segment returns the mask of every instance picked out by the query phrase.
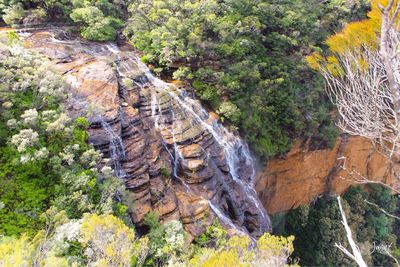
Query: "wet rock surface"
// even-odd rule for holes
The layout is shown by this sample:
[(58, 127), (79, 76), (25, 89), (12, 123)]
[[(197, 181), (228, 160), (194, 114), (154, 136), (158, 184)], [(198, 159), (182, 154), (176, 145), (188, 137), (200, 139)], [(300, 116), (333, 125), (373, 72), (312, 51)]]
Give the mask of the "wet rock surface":
[(55, 69), (64, 76), (65, 81), (71, 86), (72, 102), (67, 104), (72, 117), (85, 115), (91, 123), (89, 142), (102, 152), (105, 158), (111, 158), (117, 175), (123, 180), (129, 193), (128, 198), (132, 205), (128, 206), (134, 224), (141, 225), (145, 215), (150, 211), (156, 211), (164, 221), (181, 218), (186, 230), (193, 236), (200, 234), (218, 216), (225, 226), (237, 232), (244, 232), (256, 236), (272, 229), (268, 216), (257, 198), (252, 183), (254, 171), (247, 147), (243, 142), (217, 123), (215, 116), (210, 116), (201, 106), (199, 102), (191, 98), (185, 93), (185, 89), (164, 82), (154, 77), (144, 64), (140, 62), (134, 52), (127, 48), (119, 48), (112, 44), (104, 44), (84, 42), (76, 38), (70, 38), (57, 31), (41, 31), (24, 36), (26, 46), (46, 55), (53, 63)]

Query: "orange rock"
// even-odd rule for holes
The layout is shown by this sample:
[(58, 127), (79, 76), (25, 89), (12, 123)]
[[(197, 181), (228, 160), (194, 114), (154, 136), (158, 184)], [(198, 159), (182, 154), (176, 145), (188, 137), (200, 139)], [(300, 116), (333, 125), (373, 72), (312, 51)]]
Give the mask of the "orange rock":
[(193, 223), (202, 219), (208, 221), (208, 225), (212, 223), (212, 217), (210, 213), (210, 209), (208, 203), (208, 201), (202, 198), (186, 192), (182, 191), (177, 191), (176, 196), (178, 200), (181, 217), (184, 224), (188, 224)]
[(214, 121), (218, 121), (220, 118), (220, 117), (217, 113), (213, 112), (209, 112), (209, 118), (210, 122)]
[(340, 137), (332, 149), (310, 151), (301, 147), (300, 142), (296, 143), (285, 159), (275, 159), (270, 161), (264, 169), (260, 172), (256, 178), (256, 189), (260, 198), (267, 210), (271, 214), (286, 211), (297, 207), (301, 204), (308, 204), (316, 197), (325, 193), (334, 194), (342, 194), (351, 184), (357, 184), (357, 179), (361, 179), (361, 175), (370, 180), (383, 182), (393, 186), (394, 182), (393, 176), (390, 173), (390, 163), (383, 155), (376, 151), (370, 141), (361, 137)]
[(178, 212), (177, 207), (176, 198), (173, 190), (169, 190), (161, 200), (157, 202), (154, 206), (155, 211), (161, 216), (159, 217), (165, 217), (165, 215), (167, 215), (176, 212), (174, 211)]

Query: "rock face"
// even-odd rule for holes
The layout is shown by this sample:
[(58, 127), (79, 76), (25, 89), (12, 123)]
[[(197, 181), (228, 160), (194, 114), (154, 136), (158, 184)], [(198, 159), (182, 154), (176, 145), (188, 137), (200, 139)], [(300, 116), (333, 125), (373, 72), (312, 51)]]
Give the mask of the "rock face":
[(89, 142), (102, 152), (105, 158), (111, 158), (116, 173), (125, 183), (128, 193), (126, 197), (132, 221), (140, 227), (145, 215), (150, 211), (156, 211), (164, 221), (175, 219), (181, 219), (187, 231), (194, 236), (202, 232), (214, 219), (216, 214), (228, 228), (256, 236), (271, 229), (269, 218), (259, 201), (252, 187), (254, 171), (246, 145), (222, 126), (202, 108), (199, 102), (189, 97), (184, 88), (179, 88), (155, 78), (134, 53), (127, 48), (119, 48), (114, 45), (84, 42), (54, 30), (50, 32), (38, 32), (25, 36), (26, 46), (47, 55), (54, 64), (54, 68), (64, 76), (65, 81), (71, 85), (72, 101), (68, 105), (71, 116), (85, 115), (91, 123)]
[(261, 200), (269, 213), (274, 213), (286, 211), (297, 207), (301, 204), (309, 204), (314, 198), (326, 193), (331, 194), (342, 194), (350, 185), (355, 184), (364, 177), (370, 180), (383, 182), (390, 185), (395, 186), (395, 181), (391, 171), (391, 165), (385, 156), (376, 151), (369, 140), (361, 137), (355, 137), (341, 136), (336, 142), (335, 146), (331, 149), (310, 151), (306, 143), (303, 147), (301, 143), (297, 143), (284, 159), (277, 159), (270, 161), (267, 165), (258, 175), (256, 179), (256, 189)]

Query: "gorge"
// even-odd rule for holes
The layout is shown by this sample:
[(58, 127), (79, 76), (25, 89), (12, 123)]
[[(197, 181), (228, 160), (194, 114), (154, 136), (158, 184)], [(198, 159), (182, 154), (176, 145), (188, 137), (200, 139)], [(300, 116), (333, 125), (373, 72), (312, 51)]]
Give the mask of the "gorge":
[(140, 225), (143, 221), (145, 214), (151, 211), (157, 212), (163, 221), (181, 219), (186, 229), (192, 236), (196, 236), (212, 223), (216, 215), (226, 227), (240, 233), (249, 234), (255, 237), (272, 230), (270, 220), (253, 187), (255, 172), (251, 155), (245, 142), (227, 130), (196, 101), (185, 88), (164, 82), (155, 77), (134, 52), (127, 46), (118, 47), (114, 44), (91, 43), (68, 35), (62, 30), (53, 29), (48, 31), (38, 31), (19, 33), (24, 38), (25, 46), (44, 54), (54, 63), (52, 67), (62, 75), (71, 88), (71, 103), (65, 103), (71, 117), (86, 116), (91, 124), (89, 131), (89, 142), (102, 152), (105, 159), (111, 159), (116, 175), (124, 181), (127, 192), (126, 198), (133, 223)]
[(397, 266), (400, 259), (400, 207), (398, 175), (400, 171), (400, 86), (400, 56), (396, 48), (400, 40), (400, 0), (181, 0), (138, 0), (64, 1), (0, 0), (0, 266), (113, 266), (117, 267), (182, 266), (198, 267), (277, 266)]
[[(62, 74), (72, 89), (73, 99), (67, 106), (72, 117), (87, 116), (91, 122), (89, 142), (102, 152), (107, 159), (111, 159), (116, 175), (125, 182), (128, 191), (126, 197), (133, 223), (141, 225), (146, 213), (153, 210), (160, 214), (162, 220), (181, 219), (192, 236), (198, 235), (218, 217), (225, 226), (235, 232), (255, 236), (271, 230), (271, 223), (265, 209), (271, 214), (287, 211), (302, 204), (308, 204), (315, 198), (324, 194), (340, 194), (357, 181), (349, 173), (349, 169), (358, 171), (372, 180), (394, 185), (389, 162), (373, 148), (369, 142), (359, 137), (340, 137), (332, 149), (310, 150), (307, 144), (298, 142), (284, 159), (273, 159), (262, 170), (255, 171), (255, 163), (245, 142), (222, 126), (214, 115), (208, 113), (184, 86), (164, 82), (153, 75), (132, 49), (127, 45), (91, 43), (69, 35), (62, 29), (21, 31), (26, 46), (46, 55), (54, 64), (53, 68)], [(348, 160), (348, 170), (343, 170), (344, 157)]]
[(388, 159), (376, 149), (370, 141), (364, 138), (356, 136), (351, 137), (343, 135), (338, 137), (333, 148), (329, 149), (314, 150), (310, 148), (308, 142), (297, 142), (288, 154), (283, 158), (277, 158), (269, 162), (258, 174), (256, 178), (256, 189), (262, 202), (270, 214), (285, 212), (297, 207), (302, 204), (309, 204), (325, 194), (332, 196), (344, 193), (350, 185), (365, 184), (365, 178), (375, 183), (381, 183), (386, 184), (398, 191), (397, 179), (393, 173), (393, 168), (398, 168), (398, 164), (392, 166)]

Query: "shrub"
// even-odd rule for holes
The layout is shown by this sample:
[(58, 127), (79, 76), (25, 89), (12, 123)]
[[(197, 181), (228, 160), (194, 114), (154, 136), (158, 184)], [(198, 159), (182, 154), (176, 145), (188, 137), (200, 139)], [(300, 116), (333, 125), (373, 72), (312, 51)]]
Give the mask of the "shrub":
[[(174, 72), (174, 78), (189, 80), (200, 98), (240, 128), (250, 146), (261, 157), (271, 157), (285, 153), (290, 149), (293, 140), (316, 131), (323, 118), (315, 115), (321, 111), (328, 115), (331, 108), (323, 93), (323, 82), (305, 63), (303, 56), (309, 52), (311, 47), (324, 46), (323, 38), (338, 29), (345, 21), (361, 15), (366, 6), (365, 1), (358, 1), (350, 8), (344, 8), (345, 1), (316, 1), (312, 0), (294, 1), (283, 1), (279, 0), (263, 1), (250, 0), (220, 1), (215, 0), (183, 1), (170, 0), (158, 1), (137, 0), (129, 6), (131, 17), (124, 32), (135, 47), (143, 52), (145, 60), (155, 66), (154, 71), (168, 73), (179, 64), (180, 68)], [(331, 140), (333, 135), (331, 130), (325, 129), (329, 135)], [(315, 118), (313, 122), (309, 122), (309, 117)]]
[(80, 240), (88, 258), (89, 262), (95, 266), (130, 266), (131, 259), (133, 255), (135, 236), (133, 229), (129, 228), (120, 220), (116, 217), (111, 215), (105, 215), (99, 216), (94, 214), (84, 216), (80, 230), (81, 239)]
[(2, 17), (5, 23), (12, 26), (16, 25), (21, 24), (23, 19), (26, 15), (26, 10), (23, 9), (22, 4), (19, 3), (8, 7), (9, 8), (4, 9), (4, 14)]
[(149, 252), (150, 256), (149, 261), (164, 262), (168, 260), (173, 258), (175, 259), (182, 255), (185, 249), (186, 245), (186, 235), (183, 229), (182, 223), (176, 220), (170, 221), (164, 224), (160, 224), (158, 214), (154, 212), (150, 212), (145, 216), (144, 223), (145, 225), (149, 226), (150, 230), (147, 236), (148, 236), (150, 242), (149, 247), (150, 248)]
[(113, 17), (108, 16), (106, 17), (100, 9), (94, 6), (87, 6), (89, 7), (76, 8), (70, 15), (71, 19), (75, 22), (81, 23), (84, 25), (81, 30), (81, 33), (83, 37), (89, 40), (98, 41), (111, 41), (115, 40), (117, 33), (117, 29), (121, 27), (123, 24), (121, 20)]
[(75, 22), (79, 22), (87, 24), (91, 24), (95, 23), (103, 18), (104, 16), (102, 11), (96, 7), (92, 6), (88, 7), (77, 8), (73, 10), (73, 11), (70, 15), (71, 19)]
[(0, 237), (0, 266), (29, 266), (32, 264), (33, 256), (32, 258), (34, 247), (30, 244), (28, 239), (26, 235), (22, 235), (19, 239), (7, 237)]
[(201, 246), (202, 247), (221, 247), (225, 245), (227, 240), (227, 232), (220, 223), (219, 221), (215, 221), (212, 225), (207, 227), (205, 232), (195, 238), (195, 243)]
[(234, 123), (238, 123), (241, 117), (241, 114), (239, 109), (236, 105), (229, 101), (224, 101), (226, 102), (222, 102), (217, 112), (217, 113), (222, 115)]
[(45, 266), (131, 266), (131, 258), (141, 259), (147, 255), (148, 247), (148, 239), (144, 238), (137, 241), (134, 238), (134, 230), (125, 225), (121, 220), (114, 216), (108, 215), (86, 214), (81, 220), (69, 220), (65, 217), (65, 213), (57, 211), (56, 209), (51, 209), (45, 213), (46, 227), (38, 232), (31, 242), (24, 234), (19, 238), (14, 238), (4, 237), (0, 238), (0, 266), (30, 266), (34, 265)]
[(173, 79), (180, 80), (185, 79), (189, 79), (193, 78), (193, 76), (191, 72), (190, 68), (186, 67), (181, 67), (173, 73)]
[(45, 22), (47, 17), (47, 13), (45, 9), (40, 7), (29, 11), (29, 15), (23, 20), (24, 24), (39, 24)]
[(268, 266), (287, 266), (288, 259), (290, 255), (294, 250), (293, 244), (294, 236), (284, 237), (273, 236), (267, 233), (266, 233), (257, 240), (256, 244), (252, 245), (250, 238), (246, 236), (234, 236), (229, 239), (226, 244), (218, 248), (203, 248), (196, 252), (196, 254), (190, 261), (189, 265), (192, 266)]
[(29, 235), (33, 235), (36, 230), (42, 226), (38, 216), (52, 205), (65, 210), (70, 218), (79, 218), (86, 212), (112, 213), (115, 206), (113, 201), (117, 190), (123, 192), (122, 186), (112, 172), (100, 164), (101, 154), (87, 144), (88, 134), (86, 130), (90, 123), (84, 118), (78, 118), (73, 122), (62, 110), (62, 101), (66, 96), (65, 92), (66, 88), (62, 82), (62, 78), (48, 69), (47, 60), (43, 57), (19, 46), (18, 42), (13, 42), (8, 47), (9, 39), (0, 44), (0, 72), (2, 73), (0, 87), (0, 98), (2, 103), (0, 111), (0, 201), (3, 207), (0, 211), (0, 234), (15, 235), (25, 232)]
[(171, 173), (169, 169), (165, 166), (161, 166), (160, 169), (160, 174), (165, 178), (169, 178), (171, 175)]

